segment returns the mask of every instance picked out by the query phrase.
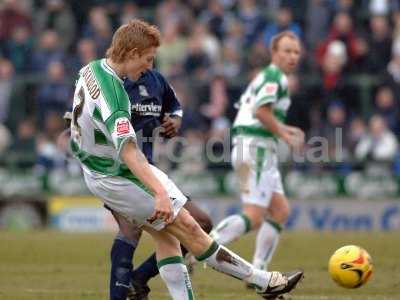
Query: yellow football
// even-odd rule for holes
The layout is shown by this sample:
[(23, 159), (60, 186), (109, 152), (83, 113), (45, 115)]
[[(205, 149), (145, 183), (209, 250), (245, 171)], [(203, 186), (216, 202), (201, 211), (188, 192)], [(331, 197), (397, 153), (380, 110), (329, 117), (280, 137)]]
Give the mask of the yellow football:
[(371, 276), (373, 271), (373, 266), (371, 257), (366, 250), (358, 246), (353, 245), (349, 245), (340, 248), (334, 252), (329, 261), (329, 272), (333, 280), (339, 285), (346, 288), (357, 288), (365, 284)]

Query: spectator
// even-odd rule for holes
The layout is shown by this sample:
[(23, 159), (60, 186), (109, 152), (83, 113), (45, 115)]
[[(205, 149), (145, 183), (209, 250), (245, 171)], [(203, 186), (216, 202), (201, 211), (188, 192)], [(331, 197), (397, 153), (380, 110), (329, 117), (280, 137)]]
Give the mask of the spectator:
[(137, 18), (139, 18), (139, 9), (135, 3), (129, 2), (125, 2), (121, 10), (121, 14), (119, 17), (119, 25), (126, 24), (131, 20)]
[(332, 2), (335, 2), (333, 3), (335, 12), (343, 12), (355, 19), (356, 13), (357, 8), (361, 8), (356, 4), (358, 4), (357, 1), (351, 0), (337, 0)]
[(254, 43), (250, 49), (249, 50), (249, 55), (246, 55), (243, 64), (242, 68), (246, 71), (247, 79), (250, 81), (257, 71), (264, 67), (267, 63), (269, 59), (268, 52), (262, 40), (257, 41), (259, 42)]
[(92, 39), (95, 42), (97, 51), (97, 56), (102, 57), (104, 56), (109, 44), (110, 44), (112, 36), (112, 28), (110, 19), (107, 14), (106, 10), (102, 6), (98, 6), (92, 8), (89, 13), (89, 22), (84, 26), (83, 33), (83, 37)]
[(338, 83), (342, 77), (345, 65), (348, 59), (344, 43), (338, 40), (331, 42), (328, 47), (323, 58), (322, 64), (323, 82), (323, 86), (326, 91), (333, 91), (337, 87)]
[(301, 85), (299, 76), (295, 74), (291, 74), (288, 78), (288, 86), (291, 102), (291, 104), (287, 114), (287, 123), (293, 126), (301, 128), (304, 132), (308, 132), (311, 127), (311, 122), (309, 112), (310, 109), (313, 105), (311, 98), (308, 93), (307, 89)]
[(370, 46), (367, 38), (361, 35), (360, 35), (356, 37), (355, 49), (356, 53), (356, 57), (353, 62), (353, 63), (348, 69), (349, 72), (354, 74), (371, 73), (373, 72), (374, 67), (371, 63), (370, 56)]
[(327, 105), (329, 105), (330, 101), (337, 99), (342, 99), (343, 103), (346, 107), (346, 111), (355, 114), (359, 113), (360, 109), (359, 96), (357, 85), (347, 79), (345, 69), (346, 62), (348, 58), (344, 43), (340, 41), (333, 41), (329, 46), (322, 62), (320, 78), (321, 82), (318, 81), (318, 83), (314, 91), (321, 102), (321, 111), (325, 113)]
[(208, 29), (203, 23), (197, 22), (194, 26), (194, 27), (191, 34), (192, 36), (196, 36), (197, 39), (201, 40), (202, 48), (203, 50), (207, 55), (209, 57), (212, 64), (216, 64), (220, 59), (221, 53), (221, 46), (219, 40), (208, 31)]
[(38, 119), (40, 127), (43, 128), (45, 116), (52, 112), (62, 116), (65, 111), (69, 108), (71, 100), (71, 87), (66, 80), (65, 75), (64, 65), (60, 62), (51, 62), (48, 67), (47, 72), (47, 80), (43, 83), (39, 89), (37, 97)]
[(9, 151), (18, 159), (17, 166), (21, 168), (28, 168), (33, 167), (36, 160), (36, 136), (37, 134), (34, 122), (29, 119), (23, 119), (18, 123), (17, 128), (16, 134), (10, 147)]
[(329, 6), (329, 2), (322, 0), (312, 0), (308, 1), (308, 5), (306, 14), (305, 18), (306, 26), (306, 41), (308, 46), (313, 49), (317, 46), (318, 42), (324, 40), (328, 33), (329, 25), (331, 10)]
[(62, 117), (58, 114), (53, 112), (45, 116), (44, 123), (42, 134), (38, 137), (37, 146), (37, 167), (42, 170), (51, 170), (58, 167), (63, 167), (65, 164), (65, 156), (63, 152), (58, 151), (57, 144), (57, 139), (62, 131), (64, 127), (64, 123)]
[(193, 20), (191, 20), (191, 14), (186, 5), (180, 1), (176, 0), (166, 0), (160, 2), (156, 9), (156, 23), (162, 28), (164, 28), (168, 25), (166, 24), (171, 22), (175, 23), (179, 30), (183, 30), (189, 28)]
[(228, 28), (225, 36), (224, 37), (223, 42), (224, 44), (229, 43), (239, 51), (243, 48), (244, 40), (244, 36), (243, 27), (242, 23), (238, 20), (237, 19), (234, 19), (230, 20)]
[(48, 66), (51, 62), (57, 61), (62, 62), (65, 60), (65, 52), (60, 47), (59, 38), (58, 34), (54, 31), (50, 30), (46, 30), (46, 31), (42, 33), (39, 39), (39, 44), (36, 48), (33, 53), (31, 65), (32, 65), (32, 70), (38, 72), (43, 72), (47, 70)]
[(388, 21), (386, 16), (373, 16), (370, 20), (370, 28), (371, 30), (368, 43), (370, 48), (369, 64), (371, 64), (371, 68), (372, 72), (380, 72), (384, 71), (391, 58), (392, 41), (391, 32), (389, 26)]
[(375, 105), (376, 113), (384, 119), (390, 130), (398, 135), (400, 134), (399, 129), (399, 105), (394, 96), (394, 91), (388, 86), (383, 86), (378, 89), (375, 98)]
[(11, 38), (12, 33), (16, 27), (22, 27), (31, 28), (31, 20), (29, 16), (30, 14), (29, 10), (24, 10), (23, 1), (19, 0), (4, 0), (0, 9), (0, 41), (2, 42), (6, 41)]
[(354, 156), (355, 150), (358, 144), (363, 137), (367, 134), (367, 130), (366, 125), (363, 119), (359, 117), (356, 117), (351, 120), (349, 127), (349, 129), (345, 134), (345, 142), (348, 148), (351, 155)]
[(34, 20), (35, 30), (38, 34), (46, 30), (52, 30), (56, 32), (59, 37), (59, 44), (61, 49), (67, 51), (72, 44), (75, 37), (76, 28), (76, 24), (74, 16), (69, 6), (65, 0), (46, 0), (44, 8), (38, 10), (34, 15)]
[(241, 62), (241, 57), (239, 51), (240, 50), (233, 45), (235, 44), (229, 43), (225, 43), (222, 50), (222, 60), (220, 64), (219, 63), (219, 67), (224, 76), (228, 79), (238, 78), (241, 74), (242, 73)]
[(182, 125), (180, 131), (181, 135), (185, 135), (186, 131), (191, 130), (198, 130), (201, 132), (206, 132), (206, 123), (204, 118), (196, 108), (197, 104), (194, 93), (189, 92), (189, 86), (187, 82), (181, 78), (178, 77), (171, 80), (171, 83), (174, 88), (177, 97), (180, 101), (183, 111)]
[(8, 129), (1, 123), (0, 124), (0, 156), (3, 156), (5, 151), (11, 143), (12, 137), (11, 139), (11, 135)]
[(244, 45), (241, 46), (247, 47), (255, 42), (258, 38), (265, 26), (265, 20), (261, 14), (260, 10), (257, 6), (255, 0), (239, 0), (238, 15), (238, 19), (242, 22), (244, 31)]
[(393, 40), (394, 42), (399, 39), (400, 39), (400, 10), (396, 10), (398, 11), (394, 11), (392, 15), (393, 27), (393, 36), (392, 34)]
[(397, 152), (398, 147), (398, 143), (394, 134), (388, 129), (384, 119), (380, 115), (375, 115), (371, 117), (369, 122), (369, 126), (367, 134), (363, 137), (357, 145), (355, 151), (355, 157), (359, 160), (371, 160), (377, 162), (389, 162), (393, 160)]
[(229, 25), (234, 17), (229, 12), (225, 11), (223, 6), (220, 1), (209, 1), (208, 5), (208, 9), (203, 12), (200, 16), (200, 20), (206, 24), (207, 24), (210, 31), (212, 33), (221, 41), (222, 41), (230, 27)]
[(278, 11), (275, 22), (269, 25), (267, 25), (264, 34), (264, 45), (268, 48), (271, 40), (273, 36), (283, 31), (288, 30), (294, 32), (302, 40), (302, 31), (299, 25), (293, 21), (293, 17), (292, 12), (289, 7), (281, 7)]
[(14, 68), (10, 61), (4, 59), (0, 59), (0, 124), (4, 123), (8, 120), (9, 112), (10, 102), (13, 86)]
[(96, 44), (93, 40), (85, 38), (82, 39), (77, 42), (77, 56), (73, 56), (69, 65), (68, 71), (73, 75), (74, 77), (81, 68), (97, 58)]
[(217, 119), (223, 117), (227, 106), (228, 101), (226, 85), (226, 81), (224, 77), (219, 74), (215, 74), (213, 78), (210, 83), (209, 90), (209, 103), (202, 106), (201, 109), (202, 114), (212, 122)]
[(391, 60), (388, 65), (387, 68), (388, 73), (391, 80), (392, 81), (397, 85), (399, 85), (400, 83), (400, 40), (395, 40), (397, 41), (393, 44), (392, 51), (392, 56)]
[(343, 145), (341, 141), (337, 139), (341, 137), (347, 132), (348, 123), (346, 123), (347, 117), (344, 105), (341, 101), (332, 101), (328, 107), (327, 112), (327, 122), (323, 125), (321, 135), (327, 139), (328, 145), (328, 153), (330, 158), (336, 157), (337, 146), (338, 147), (342, 146), (342, 152), (345, 157), (348, 157), (349, 153), (348, 149), (348, 145)]
[(158, 51), (157, 60), (157, 64), (160, 71), (167, 76), (174, 75), (178, 74), (182, 72), (182, 64), (185, 54), (187, 51), (187, 41), (181, 34), (177, 23), (173, 21), (169, 21), (165, 23), (163, 35), (163, 41)]
[(14, 28), (11, 38), (5, 42), (4, 49), (5, 57), (9, 59), (12, 63), (17, 73), (24, 74), (30, 70), (30, 59), (32, 55), (33, 49), (33, 40), (29, 28), (23, 26), (19, 26)]
[(318, 46), (316, 52), (316, 56), (317, 62), (321, 65), (323, 61), (330, 44), (334, 41), (338, 40), (344, 43), (346, 51), (346, 55), (348, 58), (348, 62), (352, 63), (356, 59), (357, 55), (356, 46), (356, 35), (353, 26), (352, 20), (348, 14), (344, 12), (339, 12), (334, 18), (333, 24), (331, 28), (327, 38)]
[(198, 80), (206, 80), (210, 70), (211, 61), (207, 54), (204, 50), (202, 46), (202, 41), (196, 36), (191, 36), (188, 43), (188, 47), (186, 56), (183, 63), (183, 67), (186, 74), (190, 76), (194, 76)]
[(194, 19), (195, 17), (197, 20), (201, 13), (207, 9), (208, 1), (198, 0), (188, 0), (190, 1), (186, 1), (185, 5), (186, 4), (193, 15)]

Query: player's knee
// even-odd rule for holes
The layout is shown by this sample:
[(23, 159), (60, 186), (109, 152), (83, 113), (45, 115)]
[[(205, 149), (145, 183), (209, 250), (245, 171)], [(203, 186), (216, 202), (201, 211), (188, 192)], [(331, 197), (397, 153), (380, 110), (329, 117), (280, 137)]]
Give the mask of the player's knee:
[(290, 209), (289, 205), (281, 205), (278, 207), (273, 208), (275, 209), (270, 210), (270, 217), (278, 223), (281, 224), (285, 224), (290, 214)]
[(262, 215), (254, 215), (250, 217), (249, 218), (251, 222), (251, 229), (254, 230), (258, 229), (261, 225), (264, 219)]
[(245, 205), (243, 210), (243, 214), (250, 222), (250, 226), (251, 230), (257, 230), (261, 225), (264, 219), (266, 210), (263, 208), (257, 206), (251, 205)]

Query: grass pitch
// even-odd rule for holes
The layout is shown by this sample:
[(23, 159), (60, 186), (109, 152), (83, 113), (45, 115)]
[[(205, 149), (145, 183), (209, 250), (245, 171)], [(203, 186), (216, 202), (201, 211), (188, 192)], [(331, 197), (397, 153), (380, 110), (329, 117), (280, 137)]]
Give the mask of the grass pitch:
[[(345, 300), (400, 299), (400, 232), (384, 233), (347, 233), (341, 232), (329, 233), (285, 232), (270, 269), (289, 270), (295, 267), (305, 268), (305, 278), (292, 295), (292, 300)], [(4, 232), (0, 233), (0, 300), (77, 300), (108, 299), (109, 250), (113, 239), (112, 234), (69, 234), (51, 231), (35, 232)], [(367, 285), (355, 290), (346, 290), (335, 285), (329, 277), (327, 270), (327, 263), (330, 256), (337, 248), (347, 244), (357, 244), (367, 249), (374, 260), (375, 270), (373, 277)], [(228, 300), (260, 299), (256, 294), (245, 289), (243, 284), (237, 280), (217, 273), (209, 268), (204, 269), (199, 264), (192, 278), (196, 299)], [(251, 258), (254, 245), (254, 235), (250, 235), (235, 243), (230, 247), (248, 259)], [(160, 300), (169, 299), (166, 289), (158, 277), (151, 282), (152, 299)], [(152, 243), (148, 237), (144, 236), (135, 256), (135, 265), (150, 254)]]

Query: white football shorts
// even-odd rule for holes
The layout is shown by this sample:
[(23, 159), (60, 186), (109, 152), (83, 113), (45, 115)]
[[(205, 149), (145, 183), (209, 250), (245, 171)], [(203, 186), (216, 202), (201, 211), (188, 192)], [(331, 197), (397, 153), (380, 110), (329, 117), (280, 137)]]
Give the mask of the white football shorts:
[[(163, 220), (157, 219), (151, 223), (147, 221), (154, 212), (155, 202), (154, 197), (141, 187), (136, 184), (132, 181), (123, 177), (98, 175), (87, 171), (84, 166), (84, 175), (85, 181), (89, 189), (92, 193), (103, 201), (105, 205), (138, 226), (146, 225), (158, 231), (163, 229), (166, 225)], [(167, 175), (151, 164), (151, 169), (164, 186), (169, 194), (173, 206), (174, 220), (181, 208), (186, 204), (187, 198), (177, 187)]]
[(281, 175), (278, 169), (278, 158), (274, 149), (270, 149), (254, 145), (240, 143), (234, 145), (231, 155), (232, 161), (232, 165), (239, 183), (240, 194), (242, 203), (247, 204), (252, 204), (267, 208), (270, 204), (273, 193), (278, 193), (284, 195), (284, 191), (282, 182)]

